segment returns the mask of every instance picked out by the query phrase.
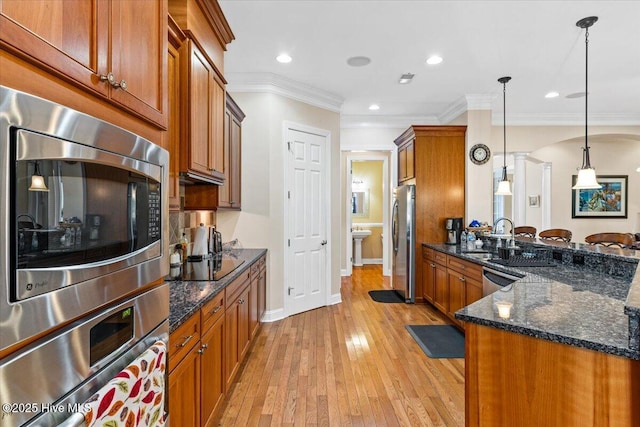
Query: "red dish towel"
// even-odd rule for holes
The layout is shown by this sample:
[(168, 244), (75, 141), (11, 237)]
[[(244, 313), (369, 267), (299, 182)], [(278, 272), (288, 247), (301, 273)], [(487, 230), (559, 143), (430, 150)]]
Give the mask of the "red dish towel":
[(165, 394), (166, 346), (164, 342), (158, 341), (143, 353), (85, 402), (83, 413), (87, 427), (102, 426), (125, 427), (160, 427), (165, 425), (165, 411), (164, 406)]

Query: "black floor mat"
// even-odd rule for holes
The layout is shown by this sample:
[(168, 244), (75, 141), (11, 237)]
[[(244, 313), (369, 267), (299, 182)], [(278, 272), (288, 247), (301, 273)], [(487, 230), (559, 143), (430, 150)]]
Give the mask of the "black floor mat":
[(449, 325), (407, 325), (406, 328), (422, 349), (430, 358), (464, 358), (465, 352), (465, 348), (464, 335), (457, 329), (453, 326)]
[(368, 292), (370, 296), (374, 301), (384, 303), (404, 303), (405, 301), (396, 291), (392, 290), (373, 290)]

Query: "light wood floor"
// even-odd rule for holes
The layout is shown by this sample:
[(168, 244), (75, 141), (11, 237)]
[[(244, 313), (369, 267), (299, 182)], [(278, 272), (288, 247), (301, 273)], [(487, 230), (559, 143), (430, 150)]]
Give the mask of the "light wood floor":
[(432, 359), (427, 357), (406, 330), (405, 324), (444, 324), (444, 318), (430, 306), (375, 303), (368, 295), (368, 290), (389, 288), (388, 279), (383, 279), (380, 266), (353, 268), (353, 277), (342, 279), (342, 303), (314, 310), (271, 323), (264, 324), (247, 358), (238, 381), (229, 392), (219, 425), (256, 426), (464, 426), (464, 359)]

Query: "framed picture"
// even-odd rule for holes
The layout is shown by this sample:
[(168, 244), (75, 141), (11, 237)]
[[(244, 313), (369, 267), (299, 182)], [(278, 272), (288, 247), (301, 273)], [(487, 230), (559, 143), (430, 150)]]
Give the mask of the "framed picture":
[(528, 198), (530, 207), (540, 207), (540, 195), (529, 195)]
[[(603, 186), (599, 189), (586, 189), (572, 190), (572, 218), (627, 218), (627, 187), (628, 175), (615, 176), (613, 175), (597, 175), (597, 181)], [(573, 185), (575, 185), (577, 179), (577, 175), (573, 175)]]

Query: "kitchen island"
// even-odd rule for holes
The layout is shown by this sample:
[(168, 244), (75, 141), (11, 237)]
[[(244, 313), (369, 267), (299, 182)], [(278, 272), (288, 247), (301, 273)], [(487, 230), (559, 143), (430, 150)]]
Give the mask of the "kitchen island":
[[(495, 264), (476, 254), (463, 252), (457, 247), (442, 245), (425, 245), (436, 250), (498, 270), (507, 271), (524, 276), (511, 285), (484, 297), (456, 312), (456, 317), (465, 322), (465, 348), (466, 426), (636, 426), (640, 425), (640, 351), (638, 347), (637, 308), (637, 292), (640, 286), (639, 257), (636, 251), (605, 248), (579, 244), (550, 245), (539, 241), (524, 239), (517, 242), (523, 251), (549, 257), (554, 267), (512, 267)], [(511, 309), (499, 313), (497, 304), (503, 304)]]

